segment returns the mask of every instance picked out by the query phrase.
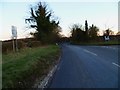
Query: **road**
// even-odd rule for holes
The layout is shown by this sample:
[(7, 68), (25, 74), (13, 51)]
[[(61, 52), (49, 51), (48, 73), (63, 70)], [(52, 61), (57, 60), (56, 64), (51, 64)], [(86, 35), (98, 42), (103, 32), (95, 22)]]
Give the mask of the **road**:
[(62, 51), (61, 60), (55, 73), (50, 85), (50, 88), (118, 88), (118, 70), (120, 67), (118, 61), (118, 47), (116, 46), (81, 46), (64, 44), (62, 46), (61, 44)]

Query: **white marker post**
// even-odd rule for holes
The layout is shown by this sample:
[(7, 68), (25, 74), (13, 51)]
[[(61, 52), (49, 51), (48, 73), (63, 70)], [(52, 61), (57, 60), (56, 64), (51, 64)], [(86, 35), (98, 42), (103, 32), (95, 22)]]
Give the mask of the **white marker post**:
[[(18, 47), (17, 47), (17, 27), (14, 26), (12, 26), (13, 51), (18, 51)], [(14, 41), (14, 37), (16, 40)], [(16, 48), (15, 47), (16, 46)], [(15, 43), (16, 42), (16, 43)], [(15, 45), (16, 44), (16, 45)], [(15, 50), (16, 49), (16, 50)]]

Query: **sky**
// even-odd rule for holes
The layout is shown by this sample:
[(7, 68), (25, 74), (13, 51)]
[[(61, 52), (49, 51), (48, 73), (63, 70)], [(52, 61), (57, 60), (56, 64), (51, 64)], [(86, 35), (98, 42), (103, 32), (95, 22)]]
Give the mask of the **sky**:
[[(70, 26), (76, 23), (78, 23), (84, 26), (85, 20), (89, 21), (88, 22), (89, 27), (90, 26), (93, 24), (97, 26), (100, 30), (101, 34), (105, 29), (110, 28), (116, 33), (118, 30), (118, 1), (116, 0), (89, 0), (89, 3), (88, 0), (84, 0), (84, 3), (83, 0), (79, 1), (78, 0), (64, 1), (63, 0), (59, 1), (51, 0), (47, 0), (47, 3), (50, 9), (54, 12), (53, 15), (59, 18), (60, 22), (60, 26), (62, 27), (62, 34), (66, 35), (64, 36), (69, 36), (70, 29), (69, 28)], [(29, 36), (29, 32), (34, 31), (33, 29), (29, 30), (27, 27), (27, 24), (25, 24), (25, 18), (28, 18), (30, 15), (29, 10), (30, 12), (30, 5), (35, 6), (39, 0), (20, 0), (22, 1), (14, 0), (1, 0), (0, 3), (0, 40), (11, 39), (12, 34), (11, 31), (11, 26), (13, 25), (17, 27), (18, 37), (18, 38), (27, 37)]]

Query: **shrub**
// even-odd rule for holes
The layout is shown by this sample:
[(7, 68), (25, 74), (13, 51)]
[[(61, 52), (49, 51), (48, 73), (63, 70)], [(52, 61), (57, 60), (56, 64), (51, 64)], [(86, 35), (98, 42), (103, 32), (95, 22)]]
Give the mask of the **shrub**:
[(41, 45), (42, 45), (40, 41), (29, 41), (27, 44), (28, 47), (37, 47)]
[[(2, 42), (2, 53), (7, 53), (13, 50), (13, 43), (10, 39), (10, 41), (6, 41)], [(22, 49), (21, 48), (25, 47), (25, 45), (23, 41), (19, 41), (17, 42), (18, 46), (18, 49)]]

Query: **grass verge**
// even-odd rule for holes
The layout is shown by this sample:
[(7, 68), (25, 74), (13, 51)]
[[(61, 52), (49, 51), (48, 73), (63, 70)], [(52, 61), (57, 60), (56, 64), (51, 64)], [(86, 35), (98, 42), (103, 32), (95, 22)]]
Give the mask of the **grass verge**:
[(40, 78), (48, 73), (49, 69), (56, 64), (59, 56), (60, 52), (59, 46), (53, 45), (48, 45), (48, 46), (32, 48), (28, 48), (18, 51), (20, 52), (15, 53), (3, 54), (2, 69), (2, 87), (5, 88), (31, 88), (35, 82), (36, 79), (39, 78)]
[(103, 42), (74, 42), (76, 43), (72, 42), (71, 44), (80, 45), (120, 45), (120, 42), (118, 41), (105, 41)]

